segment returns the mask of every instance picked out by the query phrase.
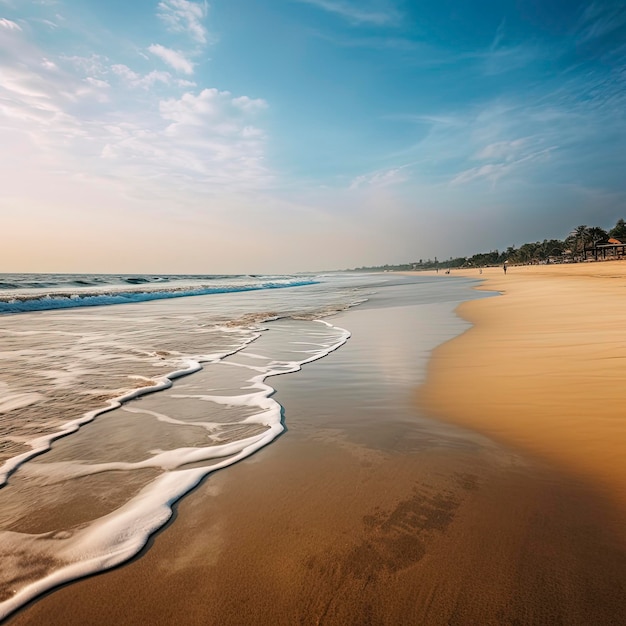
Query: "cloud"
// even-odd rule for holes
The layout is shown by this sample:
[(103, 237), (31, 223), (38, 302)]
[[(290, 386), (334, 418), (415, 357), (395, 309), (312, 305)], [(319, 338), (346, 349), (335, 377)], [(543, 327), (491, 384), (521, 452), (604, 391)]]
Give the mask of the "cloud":
[(111, 66), (111, 69), (114, 73), (123, 78), (130, 83), (134, 83), (140, 80), (141, 75), (132, 70), (127, 66), (123, 64), (115, 64)]
[(87, 77), (85, 80), (87, 83), (99, 89), (106, 89), (110, 88), (110, 84), (106, 81), (101, 80), (93, 77)]
[(0, 28), (2, 28), (8, 30), (22, 31), (22, 28), (16, 23), (8, 19), (4, 18), (0, 18)]
[[(99, 54), (55, 56), (47, 49), (45, 55), (24, 32), (13, 29), (0, 38), (0, 48), (4, 49), (0, 61), (0, 141), (6, 154), (28, 154), (28, 168), (44, 178), (53, 174), (67, 181), (68, 189), (73, 181), (90, 179), (96, 185), (113, 185), (134, 197), (155, 194), (156, 185), (164, 194), (183, 183), (192, 193), (214, 193), (221, 188), (235, 193), (243, 189), (266, 187), (273, 178), (265, 164), (266, 132), (255, 122), (268, 106), (265, 100), (214, 89), (191, 92), (195, 84), (164, 71), (152, 70), (144, 74)], [(157, 97), (149, 88), (158, 83), (168, 95)], [(13, 174), (6, 173), (17, 180), (24, 178), (16, 163)], [(142, 89), (129, 95), (129, 87)]]
[(170, 31), (178, 33), (187, 33), (193, 40), (203, 44), (207, 42), (207, 31), (202, 22), (207, 15), (208, 7), (207, 2), (192, 2), (188, 0), (162, 0), (158, 5), (158, 10), (157, 15), (166, 25)]
[(201, 193), (214, 193), (219, 189), (233, 191), (252, 188), (259, 189), (268, 185), (272, 177), (264, 163), (265, 133), (251, 122), (257, 113), (268, 106), (262, 101), (244, 111), (236, 102), (246, 99), (252, 103), (254, 99), (243, 97), (234, 97), (231, 93), (213, 88), (203, 90), (198, 94), (189, 92), (178, 98), (168, 98), (160, 101), (158, 116), (137, 115), (123, 123), (113, 123), (103, 126), (98, 140), (101, 146), (100, 156), (108, 162), (107, 170), (120, 178), (132, 174), (134, 180), (157, 181), (171, 188), (184, 182), (186, 190)]
[(132, 88), (141, 88), (147, 90), (159, 83), (163, 85), (170, 85), (175, 84), (182, 87), (186, 87), (195, 86), (195, 83), (185, 80), (174, 80), (172, 76), (169, 72), (163, 71), (153, 70), (144, 75), (140, 74), (123, 64), (113, 64), (110, 69), (116, 75)]
[(409, 166), (408, 164), (393, 169), (379, 170), (375, 172), (355, 177), (351, 182), (349, 189), (354, 190), (365, 187), (374, 187), (379, 188), (402, 183), (409, 179), (404, 170)]
[(367, 2), (350, 2), (346, 0), (295, 0), (298, 2), (311, 5), (326, 11), (340, 16), (355, 24), (370, 24), (382, 26), (387, 25), (393, 25), (399, 22), (401, 16), (397, 9), (385, 3), (380, 9), (374, 7), (370, 8)]
[(507, 173), (510, 169), (509, 164), (498, 163), (500, 164), (487, 164), (466, 170), (455, 176), (450, 184), (457, 185), (468, 183), (477, 179), (485, 178), (494, 183)]
[(480, 179), (485, 179), (494, 184), (505, 176), (520, 168), (524, 164), (545, 159), (552, 151), (556, 149), (556, 146), (551, 146), (547, 148), (526, 154), (515, 159), (511, 155), (510, 148), (512, 142), (501, 142), (501, 145), (495, 144), (491, 145), (492, 150), (487, 152), (497, 157), (505, 159), (495, 163), (490, 163), (480, 166), (468, 169), (455, 176), (451, 182), (452, 185), (458, 185), (468, 183)]
[(96, 54), (92, 54), (88, 56), (80, 56), (76, 55), (68, 56), (61, 56), (61, 59), (70, 63), (79, 71), (89, 75), (104, 75), (107, 71), (109, 60), (106, 56)]
[(227, 134), (236, 134), (243, 131), (244, 127), (241, 121), (248, 118), (254, 113), (267, 108), (267, 103), (261, 99), (252, 99), (246, 96), (234, 98), (229, 91), (221, 91), (215, 88), (208, 88), (201, 91), (197, 96), (192, 93), (186, 93), (180, 99), (173, 98), (160, 102), (160, 111), (163, 118), (172, 122), (168, 130), (169, 134), (182, 134), (184, 130), (193, 128), (194, 134), (200, 129), (208, 130), (212, 133)]
[(530, 138), (522, 138), (510, 141), (502, 141), (491, 143), (480, 150), (476, 156), (476, 158), (481, 160), (498, 159), (505, 161), (512, 161), (518, 156), (523, 148), (528, 142)]
[(58, 66), (52, 61), (44, 57), (41, 61), (41, 66), (46, 69), (52, 71), (58, 71)]
[(579, 37), (582, 42), (586, 42), (605, 37), (623, 28), (626, 24), (626, 12), (622, 1), (613, 2), (610, 0), (606, 2), (593, 2), (585, 6), (582, 12), (576, 28)]
[(38, 18), (32, 20), (46, 26), (50, 29), (55, 30), (59, 28), (59, 24), (56, 23), (50, 20)]
[(151, 53), (158, 57), (176, 71), (189, 75), (193, 74), (194, 68), (193, 64), (186, 58), (182, 52), (170, 49), (158, 44), (151, 44), (148, 49)]
[(466, 58), (475, 58), (483, 63), (483, 70), (486, 75), (492, 76), (513, 71), (530, 65), (546, 56), (546, 51), (536, 44), (524, 44), (509, 46), (499, 46), (490, 48), (488, 52), (466, 55)]
[(232, 104), (237, 108), (248, 113), (253, 113), (267, 108), (267, 102), (262, 99), (252, 99), (246, 96), (243, 96), (232, 99)]
[(391, 115), (385, 116), (386, 119), (404, 121), (419, 124), (426, 124), (435, 127), (461, 127), (465, 126), (467, 122), (463, 116), (450, 114), (406, 114), (404, 115)]

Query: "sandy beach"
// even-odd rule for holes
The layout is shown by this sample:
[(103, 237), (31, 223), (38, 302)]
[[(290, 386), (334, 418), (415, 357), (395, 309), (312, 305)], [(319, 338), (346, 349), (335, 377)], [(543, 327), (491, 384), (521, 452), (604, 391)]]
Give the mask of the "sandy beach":
[[(288, 410), (288, 433), (250, 459), (210, 477), (178, 506), (174, 520), (151, 540), (149, 548), (129, 564), (49, 593), (8, 620), (10, 624), (462, 624), (616, 624), (625, 611), (626, 549), (620, 481), (620, 410), (616, 406), (608, 416), (598, 407), (620, 402), (620, 371), (612, 370), (611, 385), (594, 371), (606, 375), (626, 344), (619, 328), (619, 304), (602, 309), (594, 299), (617, 294), (626, 281), (609, 277), (623, 266), (610, 264), (569, 268), (513, 268), (505, 278), (495, 270), (485, 272), (485, 288), (506, 291), (506, 296), (465, 303), (460, 312), (476, 326), (434, 351), (426, 385), (394, 375), (393, 364), (417, 368), (410, 338), (420, 311), (415, 307), (357, 308), (332, 318), (335, 324), (348, 326), (354, 334), (346, 346), (295, 375), (276, 379), (276, 397)], [(612, 312), (614, 325), (592, 325), (596, 311)], [(612, 396), (594, 396), (606, 387)], [(596, 352), (606, 355), (604, 367)]]
[(624, 367), (626, 360), (626, 262), (599, 262), (565, 265), (511, 267), (505, 276), (502, 268), (487, 268), (480, 276), (477, 270), (459, 271), (456, 275), (479, 276), (486, 280), (481, 288), (503, 292), (503, 297), (464, 303), (457, 312), (474, 325), (460, 337), (438, 349), (431, 360), (428, 382), (419, 392), (419, 400), (429, 412), (441, 419), (475, 429), (489, 436), (557, 464), (607, 496), (626, 512), (626, 389)]

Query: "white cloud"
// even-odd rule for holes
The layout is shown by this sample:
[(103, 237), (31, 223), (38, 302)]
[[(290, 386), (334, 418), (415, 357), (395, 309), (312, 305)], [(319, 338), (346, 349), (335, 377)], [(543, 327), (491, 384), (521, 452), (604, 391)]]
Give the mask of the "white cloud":
[(99, 89), (106, 89), (110, 88), (110, 84), (106, 81), (94, 78), (95, 77), (88, 77), (84, 79), (88, 84)]
[(252, 99), (246, 96), (242, 96), (233, 99), (232, 102), (233, 106), (246, 112), (253, 113), (267, 108), (267, 104), (265, 100), (261, 99)]
[(38, 18), (33, 20), (34, 21), (43, 24), (49, 28), (50, 29), (55, 30), (59, 28), (58, 24), (50, 20)]
[(358, 24), (390, 25), (399, 22), (401, 16), (397, 9), (388, 3), (375, 2), (373, 7), (371, 2), (351, 2), (347, 0), (295, 0), (298, 2), (312, 5), (318, 8), (340, 16), (351, 22)]
[(170, 49), (158, 44), (153, 44), (149, 46), (148, 50), (175, 70), (189, 75), (193, 74), (193, 64), (186, 58), (182, 52)]
[(486, 164), (475, 168), (471, 168), (460, 173), (450, 182), (454, 185), (465, 184), (477, 179), (485, 178), (495, 183), (499, 179), (507, 173), (510, 168), (508, 164)]
[[(159, 114), (138, 112), (134, 115), (126, 114), (124, 123), (90, 124), (88, 130), (92, 134), (91, 141), (100, 146), (99, 158), (107, 160), (106, 170), (113, 176), (120, 179), (131, 176), (133, 180), (134, 193), (153, 193), (147, 188), (159, 180), (163, 190), (184, 183), (186, 190), (202, 193), (214, 193), (219, 189), (233, 191), (266, 187), (273, 178), (264, 163), (265, 143), (265, 132), (251, 123), (257, 112), (268, 106), (264, 101), (247, 98), (253, 104), (245, 111), (234, 102), (242, 100), (227, 92), (214, 89), (205, 89), (198, 94), (186, 93), (181, 97), (164, 99), (159, 104)], [(141, 181), (147, 181), (143, 187)]]
[(22, 31), (22, 28), (16, 23), (12, 21), (5, 18), (0, 18), (0, 28), (6, 29), (7, 30), (11, 30)]
[(97, 75), (102, 76), (106, 74), (108, 70), (109, 59), (104, 56), (96, 54), (92, 54), (88, 56), (79, 56), (75, 55), (71, 56), (62, 56), (61, 59), (70, 63), (78, 70), (89, 75)]
[(251, 126), (245, 126), (241, 131), (241, 136), (246, 139), (262, 138), (266, 135), (261, 129)]
[(172, 77), (170, 73), (163, 71), (153, 70), (143, 76), (136, 82), (136, 86), (146, 89), (148, 89), (158, 83), (168, 85), (172, 83)]
[(203, 44), (207, 42), (207, 31), (202, 22), (207, 15), (208, 7), (207, 2), (192, 2), (188, 0), (162, 0), (158, 5), (158, 10), (157, 15), (167, 26), (172, 32), (182, 33), (186, 33), (194, 40)]
[[(525, 164), (547, 158), (550, 153), (556, 149), (555, 145), (550, 147), (525, 154), (515, 159), (509, 156), (508, 152), (504, 152), (504, 160), (496, 163), (490, 163), (477, 167), (468, 169), (455, 176), (451, 182), (454, 185), (464, 184), (479, 179), (485, 179), (494, 184), (500, 179), (518, 169)], [(501, 145), (497, 145), (494, 153), (500, 157), (502, 156), (502, 146), (510, 146), (510, 142), (501, 142)]]
[[(254, 120), (268, 106), (264, 100), (213, 89), (157, 99), (149, 88), (158, 84), (176, 93), (182, 88), (188, 91), (196, 85), (165, 71), (152, 70), (144, 74), (101, 55), (55, 57), (41, 50), (21, 31), (8, 29), (0, 41), (3, 55), (0, 59), (0, 140), (4, 154), (29, 153), (28, 162), (33, 171), (61, 173), (68, 182), (88, 177), (103, 184), (114, 184), (132, 195), (147, 195), (158, 181), (160, 191), (174, 188), (184, 182), (187, 188), (204, 193), (218, 189), (240, 190), (267, 186), (272, 177), (264, 161), (266, 135)], [(145, 89), (146, 93), (129, 93), (129, 87)]]
[(123, 64), (115, 64), (111, 66), (111, 70), (117, 75), (121, 77), (130, 83), (133, 83), (141, 79), (141, 75), (135, 72), (127, 66)]
[(507, 161), (511, 161), (518, 157), (524, 148), (529, 143), (529, 138), (522, 138), (510, 141), (500, 141), (489, 144), (479, 151), (475, 158), (482, 160), (486, 160), (497, 159)]
[(131, 87), (136, 88), (149, 89), (158, 83), (165, 85), (170, 85), (174, 83), (181, 87), (195, 86), (194, 82), (183, 80), (178, 80), (174, 81), (172, 76), (169, 72), (163, 71), (153, 70), (144, 75), (139, 74), (124, 64), (115, 64), (111, 66), (111, 71)]
[(365, 187), (386, 187), (392, 185), (399, 184), (409, 179), (404, 171), (409, 165), (405, 165), (397, 168), (382, 170), (367, 174), (355, 177), (350, 184), (349, 189), (353, 190)]
[(52, 61), (44, 57), (41, 61), (41, 66), (46, 69), (52, 71), (58, 71), (58, 66)]
[(546, 51), (540, 46), (534, 43), (525, 43), (520, 45), (510, 46), (500, 46), (496, 48), (492, 48), (483, 53), (474, 53), (467, 55), (467, 58), (474, 58), (481, 62), (483, 71), (486, 75), (491, 76), (507, 73), (527, 66), (546, 56)]
[(576, 28), (579, 38), (583, 42), (601, 38), (611, 34), (623, 27), (626, 23), (626, 13), (622, 2), (619, 0), (616, 2), (593, 2), (585, 5)]
[[(250, 136), (250, 127), (244, 123), (252, 114), (268, 107), (263, 99), (251, 99), (247, 97), (241, 97), (233, 98), (230, 92), (212, 88), (203, 90), (197, 96), (191, 93), (186, 93), (179, 99), (168, 99), (160, 103), (160, 111), (163, 118), (172, 122), (168, 129), (171, 134), (182, 134), (181, 129), (194, 128), (193, 133), (198, 132), (198, 128), (208, 130), (212, 133), (225, 134), (240, 134), (245, 132)], [(241, 106), (242, 100), (247, 106)]]

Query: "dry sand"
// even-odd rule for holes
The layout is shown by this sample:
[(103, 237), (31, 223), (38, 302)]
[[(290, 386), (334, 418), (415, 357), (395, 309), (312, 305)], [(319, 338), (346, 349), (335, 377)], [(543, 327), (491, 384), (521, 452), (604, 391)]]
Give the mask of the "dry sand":
[(603, 491), (626, 511), (626, 262), (601, 262), (567, 265), (511, 267), (505, 276), (501, 268), (488, 268), (480, 276), (477, 270), (452, 273), (486, 279), (482, 288), (503, 292), (504, 296), (464, 303), (457, 312), (474, 325), (468, 332), (436, 350), (430, 365), (428, 383), (420, 390), (419, 401), (433, 414), (444, 420), (472, 428), (553, 462)]
[[(179, 505), (176, 520), (155, 538), (149, 550), (126, 566), (57, 590), (8, 620), (12, 626), (32, 625), (231, 624), (288, 625), (443, 624), (542, 624), (617, 625), (626, 613), (626, 547), (621, 529), (625, 518), (593, 483), (618, 487), (604, 473), (591, 470), (604, 464), (566, 463), (567, 456), (551, 455), (548, 440), (531, 447), (533, 427), (506, 436), (485, 423), (485, 429), (558, 463), (544, 462), (461, 428), (428, 421), (416, 407), (414, 384), (385, 379), (385, 363), (362, 355), (387, 353), (408, 360), (414, 347), (405, 339), (412, 327), (405, 309), (352, 310), (334, 320), (354, 331), (348, 345), (292, 377), (276, 379), (277, 397), (288, 409), (288, 433), (252, 458), (212, 477)], [(474, 362), (463, 346), (478, 333), (500, 332), (500, 314), (438, 350), (426, 393), (431, 407), (442, 414), (473, 402), (473, 419), (489, 409), (493, 389), (505, 384), (511, 354), (474, 378), (474, 385), (461, 385)], [(512, 272), (506, 279), (520, 285), (519, 302), (543, 289), (538, 278)], [(463, 313), (499, 311), (508, 298), (493, 298), (464, 307)], [(507, 342), (516, 327), (505, 320)], [(518, 342), (522, 360), (528, 340)], [(594, 481), (580, 481), (587, 469)], [(471, 401), (462, 397), (480, 388)], [(563, 444), (559, 437), (553, 445), (557, 451)], [(507, 407), (505, 395), (494, 396)], [(371, 403), (378, 393), (385, 402)], [(484, 379), (496, 376), (499, 386)]]

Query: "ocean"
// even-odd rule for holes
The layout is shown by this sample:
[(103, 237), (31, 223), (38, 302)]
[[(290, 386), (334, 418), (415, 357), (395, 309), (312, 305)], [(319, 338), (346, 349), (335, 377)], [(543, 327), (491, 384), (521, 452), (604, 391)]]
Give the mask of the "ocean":
[[(277, 439), (289, 426), (289, 406), (281, 406), (273, 397), (272, 376), (297, 376), (301, 368), (340, 349), (350, 339), (350, 329), (333, 324), (333, 315), (352, 307), (437, 306), (441, 323), (437, 329), (419, 328), (424, 337), (419, 357), (424, 371), (430, 349), (468, 327), (452, 313), (459, 302), (486, 295), (469, 289), (476, 281), (443, 277), (382, 274), (332, 273), (288, 276), (57, 275), (7, 274), (0, 275), (0, 608), (0, 620), (39, 595), (59, 585), (119, 565), (141, 552), (150, 536), (170, 520), (174, 503), (212, 472), (230, 466)], [(419, 379), (420, 373), (397, 363), (392, 375)]]

